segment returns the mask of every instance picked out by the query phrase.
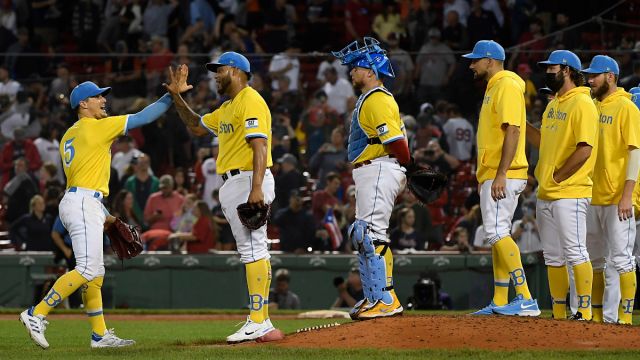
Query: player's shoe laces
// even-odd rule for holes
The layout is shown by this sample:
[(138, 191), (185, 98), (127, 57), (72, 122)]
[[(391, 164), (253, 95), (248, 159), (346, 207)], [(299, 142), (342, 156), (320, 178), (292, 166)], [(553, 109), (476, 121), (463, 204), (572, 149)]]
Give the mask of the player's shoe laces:
[(373, 304), (370, 304), (367, 298), (364, 298), (356, 303), (353, 308), (349, 311), (349, 314), (352, 320), (358, 320), (358, 317), (360, 313), (369, 308)]
[(494, 315), (493, 309), (497, 307), (497, 306), (492, 300), (491, 303), (483, 308), (475, 312), (468, 314), (471, 315)]
[(106, 348), (123, 347), (130, 346), (135, 344), (134, 340), (121, 339), (115, 335), (114, 329), (109, 329), (102, 337), (94, 333), (92, 334), (91, 339), (91, 348)]
[(247, 320), (241, 328), (233, 334), (226, 338), (227, 342), (231, 344), (254, 340), (268, 333), (274, 329), (274, 328), (269, 319), (266, 320), (261, 323), (257, 323), (251, 320), (249, 315), (247, 316)]
[(25, 326), (31, 338), (36, 344), (44, 349), (48, 349), (49, 345), (44, 335), (48, 323), (43, 315), (33, 315), (33, 306), (21, 313), (19, 318), (21, 323)]
[(541, 312), (535, 299), (524, 299), (522, 294), (518, 294), (509, 304), (502, 306), (494, 307), (493, 312), (498, 314), (512, 316), (539, 316)]
[(385, 304), (382, 300), (378, 300), (374, 305), (365, 309), (358, 314), (358, 320), (364, 320), (401, 315), (403, 311), (403, 308), (397, 297), (392, 291), (392, 298), (393, 300), (391, 304)]

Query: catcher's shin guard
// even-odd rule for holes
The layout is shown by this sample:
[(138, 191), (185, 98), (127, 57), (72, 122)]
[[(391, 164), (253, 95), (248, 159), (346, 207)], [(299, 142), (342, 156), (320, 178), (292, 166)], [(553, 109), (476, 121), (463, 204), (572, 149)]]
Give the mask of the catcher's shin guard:
[(394, 300), (389, 292), (392, 287), (387, 287), (387, 278), (386, 265), (384, 256), (386, 249), (377, 254), (375, 249), (376, 245), (385, 245), (385, 243), (378, 244), (374, 244), (374, 242), (368, 234), (368, 223), (361, 220), (356, 220), (350, 229), (350, 235), (353, 243), (359, 253), (360, 275), (365, 296), (372, 305), (381, 300), (386, 303), (390, 303)]

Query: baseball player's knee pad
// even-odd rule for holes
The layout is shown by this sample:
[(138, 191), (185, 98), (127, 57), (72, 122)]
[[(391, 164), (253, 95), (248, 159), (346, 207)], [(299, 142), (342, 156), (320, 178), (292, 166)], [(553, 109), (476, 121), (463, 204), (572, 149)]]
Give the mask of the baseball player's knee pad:
[(359, 253), (364, 254), (368, 257), (375, 255), (375, 247), (373, 241), (368, 233), (368, 229), (369, 225), (366, 221), (361, 220), (357, 220), (349, 227), (349, 235), (351, 239), (353, 245), (355, 249), (357, 249)]

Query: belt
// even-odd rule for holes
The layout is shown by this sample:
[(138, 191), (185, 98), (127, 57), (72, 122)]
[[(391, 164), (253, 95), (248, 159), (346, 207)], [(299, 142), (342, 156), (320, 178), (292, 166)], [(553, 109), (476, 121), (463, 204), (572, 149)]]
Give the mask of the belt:
[(99, 192), (94, 190), (76, 187), (70, 187), (67, 192), (76, 193), (80, 193), (92, 196), (93, 197), (98, 199), (102, 198), (102, 194)]
[(227, 181), (230, 177), (240, 174), (240, 170), (238, 169), (234, 169), (222, 174), (222, 177), (223, 181)]
[[(372, 161), (370, 160), (364, 160), (364, 161), (354, 164), (354, 169), (357, 169), (363, 166), (372, 164)], [(391, 154), (387, 156), (389, 157), (387, 158), (391, 158), (391, 159), (395, 158), (395, 155)]]

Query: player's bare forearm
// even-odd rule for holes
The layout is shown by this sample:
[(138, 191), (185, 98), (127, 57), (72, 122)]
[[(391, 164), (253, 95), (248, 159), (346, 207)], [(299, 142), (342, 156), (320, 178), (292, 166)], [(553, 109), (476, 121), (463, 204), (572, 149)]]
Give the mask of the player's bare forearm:
[(512, 125), (508, 125), (505, 129), (505, 135), (503, 144), (502, 149), (501, 159), (498, 166), (497, 173), (501, 175), (506, 175), (516, 154), (520, 133), (519, 127)]
[(209, 132), (201, 126), (200, 121), (200, 116), (193, 111), (188, 105), (185, 101), (180, 94), (175, 93), (171, 93), (172, 98), (175, 106), (180, 118), (193, 134), (197, 136), (203, 136)]
[(588, 160), (591, 155), (592, 150), (592, 146), (582, 143), (577, 145), (576, 149), (562, 166), (553, 175), (554, 180), (559, 183), (567, 179), (577, 172), (584, 164)]
[(267, 157), (267, 139), (261, 138), (254, 138), (249, 141), (253, 151), (253, 170), (252, 185), (252, 189), (261, 189), (266, 169)]
[(636, 182), (633, 180), (626, 180), (624, 184), (623, 192), (620, 200), (618, 204), (618, 215), (620, 221), (626, 220), (632, 218), (633, 214), (633, 202), (632, 198)]
[(526, 138), (529, 143), (530, 143), (535, 147), (539, 149), (540, 145), (541, 133), (539, 129), (538, 129), (528, 122), (527, 121), (526, 130)]

